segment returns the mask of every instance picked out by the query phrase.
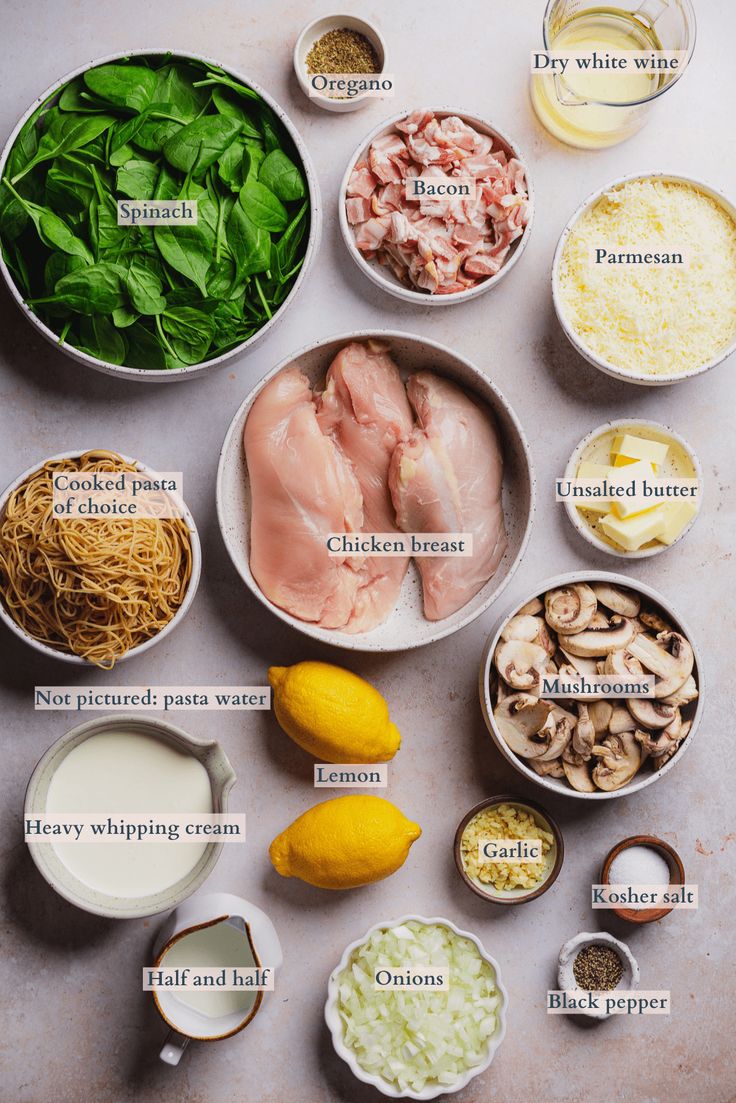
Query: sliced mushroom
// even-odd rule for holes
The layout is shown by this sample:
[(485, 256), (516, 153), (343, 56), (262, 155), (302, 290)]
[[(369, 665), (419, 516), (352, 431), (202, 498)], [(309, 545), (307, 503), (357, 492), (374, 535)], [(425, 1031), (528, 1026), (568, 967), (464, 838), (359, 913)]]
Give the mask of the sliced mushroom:
[(619, 706), (615, 706), (613, 710), (608, 727), (608, 731), (612, 734), (620, 734), (626, 731), (634, 731), (636, 728), (636, 722), (627, 708)]
[(665, 704), (681, 707), (698, 698), (698, 689), (695, 680), (691, 673), (681, 687), (672, 694), (666, 697), (659, 699)]
[(559, 632), (571, 633), (580, 632), (588, 626), (597, 609), (596, 597), (591, 588), (584, 582), (548, 591), (545, 595), (545, 618), (550, 627)]
[(546, 622), (543, 618), (529, 615), (518, 615), (511, 618), (502, 631), (501, 638), (506, 641), (519, 640), (535, 643), (544, 648), (548, 655), (552, 656), (556, 649), (556, 644), (552, 642)]
[(588, 675), (594, 675), (598, 673), (598, 664), (594, 658), (587, 658), (580, 656), (573, 655), (562, 648), (558, 648), (558, 653), (562, 655), (567, 663), (576, 669), (578, 673)]
[(525, 758), (532, 758), (541, 756), (548, 747), (548, 741), (532, 739), (544, 726), (552, 709), (550, 704), (525, 693), (518, 693), (506, 697), (494, 710), (494, 719), (505, 742), (511, 751)]
[(683, 738), (682, 733), (683, 725), (679, 709), (677, 709), (672, 721), (667, 727), (654, 731), (642, 731), (637, 729), (635, 734), (644, 754), (655, 758), (665, 755), (671, 756), (669, 752), (673, 753)]
[(636, 634), (635, 622), (615, 614), (605, 627), (595, 628), (591, 627), (573, 635), (560, 634), (559, 641), (561, 647), (574, 655), (585, 657), (605, 656), (612, 652), (628, 648)]
[(548, 737), (548, 746), (542, 755), (536, 756), (538, 761), (547, 762), (552, 761), (560, 757), (571, 741), (575, 724), (575, 719), (563, 709), (553, 706), (545, 725), (538, 734), (539, 738)]
[(538, 775), (556, 778), (561, 778), (565, 777), (565, 773), (562, 761), (559, 757), (552, 761), (543, 761), (539, 759), (534, 759), (530, 760), (530, 765)]
[(674, 632), (662, 632), (655, 639), (645, 634), (638, 634), (629, 646), (629, 650), (641, 662), (645, 669), (656, 675), (655, 697), (660, 699), (675, 693), (685, 682), (691, 673), (694, 663), (693, 651), (689, 643), (681, 634)]
[(543, 611), (544, 607), (543, 601), (535, 597), (528, 602), (518, 610), (516, 616), (527, 615), (535, 615)]
[(639, 596), (627, 589), (602, 581), (590, 583), (592, 589), (600, 603), (613, 612), (629, 618), (634, 618), (639, 614), (641, 603)]
[(521, 640), (512, 640), (502, 642), (497, 646), (494, 656), (494, 662), (500, 675), (509, 685), (518, 690), (533, 690), (539, 687), (540, 671), (546, 668), (549, 658), (546, 650), (537, 644)]
[[(571, 755), (567, 758), (563, 757), (562, 764), (565, 775), (570, 785), (578, 791), (592, 793), (596, 791), (596, 787), (592, 780), (590, 771), (587, 764), (578, 756)], [(569, 758), (573, 758), (572, 762)]]
[(608, 654), (604, 660), (602, 673), (624, 677), (628, 675), (640, 675), (644, 672), (641, 663), (632, 654), (630, 650), (626, 649), (621, 649)]
[(652, 765), (655, 770), (661, 769), (674, 755), (677, 751), (679, 747), (689, 733), (693, 722), (689, 720), (682, 723), (680, 730), (680, 735), (677, 742), (671, 742), (665, 751), (652, 757)]
[(598, 758), (598, 762), (593, 770), (592, 777), (594, 784), (603, 791), (611, 791), (619, 789), (633, 778), (642, 763), (641, 750), (633, 732), (625, 732), (618, 735), (608, 735), (602, 744), (594, 746), (592, 754)]
[(673, 630), (672, 626), (665, 621), (660, 615), (653, 611), (642, 611), (639, 615), (640, 621), (648, 628), (658, 633), (663, 632), (668, 632)]
[(605, 701), (592, 702), (589, 708), (589, 716), (594, 728), (597, 737), (610, 730), (610, 723), (613, 712), (613, 706), (610, 701)]
[(627, 707), (632, 716), (640, 726), (653, 730), (658, 730), (667, 728), (679, 713), (679, 710), (672, 706), (665, 705), (656, 700), (641, 698), (627, 698), (626, 703)]
[(578, 720), (573, 733), (572, 744), (574, 751), (585, 761), (590, 759), (596, 739), (596, 732), (594, 724), (590, 716), (588, 705), (580, 701), (577, 708), (578, 714)]

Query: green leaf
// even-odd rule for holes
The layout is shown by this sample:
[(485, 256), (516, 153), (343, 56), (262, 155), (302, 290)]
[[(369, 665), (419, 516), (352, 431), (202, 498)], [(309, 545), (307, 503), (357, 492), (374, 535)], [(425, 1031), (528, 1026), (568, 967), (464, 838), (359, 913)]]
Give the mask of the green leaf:
[(113, 323), (119, 329), (130, 327), (139, 319), (140, 315), (130, 307), (125, 306), (114, 309), (111, 316)]
[(74, 116), (61, 116), (57, 118), (46, 133), (41, 137), (36, 154), (10, 181), (14, 184), (40, 163), (81, 148), (91, 142), (115, 122), (112, 116), (102, 115), (78, 118)]
[(134, 260), (129, 266), (125, 279), (126, 287), (133, 306), (142, 315), (154, 315), (162, 313), (166, 307), (166, 299), (163, 295), (161, 281), (152, 270), (140, 262)]
[(241, 141), (235, 141), (227, 148), (217, 161), (217, 168), (220, 179), (235, 192), (239, 192), (245, 182), (244, 167), (245, 146)]
[(81, 257), (59, 252), (54, 252), (49, 255), (44, 268), (44, 284), (49, 294), (53, 294), (57, 283), (65, 276), (70, 273), (86, 266), (86, 262)]
[(166, 142), (163, 149), (164, 155), (169, 163), (184, 173), (194, 172), (200, 176), (215, 162), (235, 139), (240, 131), (239, 121), (219, 116), (204, 116), (183, 127)]
[(62, 111), (84, 113), (96, 113), (105, 112), (109, 109), (106, 104), (97, 100), (88, 92), (82, 79), (78, 78), (66, 85), (61, 94), (57, 105)]
[(195, 86), (222, 85), (236, 91), (239, 95), (258, 103), (263, 103), (260, 95), (250, 88), (235, 80), (218, 67), (214, 66), (207, 69), (207, 80), (197, 81)]
[(261, 140), (261, 133), (242, 104), (234, 93), (225, 88), (215, 87), (212, 92), (213, 103), (220, 114), (233, 118), (241, 123), (241, 133), (245, 136), (254, 139)]
[(52, 301), (66, 305), (72, 310), (82, 314), (109, 313), (124, 305), (122, 271), (117, 265), (102, 262), (70, 273), (64, 277), (57, 283)]
[(286, 209), (278, 198), (266, 187), (256, 180), (249, 178), (241, 190), (239, 196), (239, 201), (252, 222), (257, 226), (273, 232), (280, 232), (286, 228), (289, 220)]
[(77, 159), (76, 153), (57, 158), (49, 168), (46, 177), (46, 191), (47, 205), (54, 209), (74, 214), (87, 211), (94, 188), (93, 179), (87, 164)]
[(176, 178), (166, 164), (161, 164), (157, 183), (154, 192), (153, 198), (159, 200), (168, 200), (175, 199), (179, 196), (180, 186)]
[(278, 198), (284, 201), (292, 201), (305, 197), (305, 184), (301, 173), (295, 164), (281, 149), (271, 151), (267, 156), (259, 169), (259, 181), (272, 191)]
[(131, 159), (118, 169), (116, 176), (116, 190), (123, 195), (135, 200), (152, 199), (159, 177), (159, 167), (153, 162), (135, 159)]
[(209, 201), (205, 200), (198, 205), (198, 221), (196, 225), (154, 227), (154, 237), (159, 250), (165, 261), (175, 270), (193, 282), (199, 289), (203, 297), (207, 296), (206, 281), (207, 273), (213, 258), (214, 234), (206, 219), (206, 206)]
[(28, 213), (25, 209), (20, 198), (14, 196), (4, 180), (0, 184), (0, 236), (7, 241), (13, 241), (20, 236), (28, 222)]
[(239, 202), (234, 205), (227, 223), (227, 240), (235, 262), (238, 279), (260, 272), (266, 271), (269, 265), (271, 249), (271, 240), (268, 232), (255, 224)]
[(164, 370), (167, 366), (165, 354), (157, 335), (150, 331), (140, 320), (126, 329), (126, 338), (128, 342), (128, 354), (126, 362), (131, 367), (147, 370)]
[(143, 66), (128, 64), (108, 64), (88, 71), (83, 75), (84, 83), (96, 96), (118, 107), (124, 107), (136, 112), (142, 112), (153, 99), (157, 83), (157, 77), (155, 72)]
[(273, 243), (271, 266), (278, 281), (284, 283), (293, 272), (299, 248), (305, 232), (307, 223), (306, 216), (308, 205), (306, 200), (279, 240)]
[(185, 122), (193, 121), (206, 107), (209, 95), (205, 89), (193, 87), (197, 72), (191, 67), (175, 63), (158, 69), (154, 100), (159, 103), (168, 103), (176, 106), (178, 116)]
[(215, 330), (215, 323), (209, 315), (193, 307), (181, 306), (166, 311), (161, 318), (161, 323), (175, 356), (189, 366), (203, 361), (211, 344)]
[(127, 347), (126, 341), (111, 321), (100, 315), (96, 315), (89, 317), (83, 317), (80, 323), (80, 348), (89, 354), (107, 362), (120, 365), (125, 362)]

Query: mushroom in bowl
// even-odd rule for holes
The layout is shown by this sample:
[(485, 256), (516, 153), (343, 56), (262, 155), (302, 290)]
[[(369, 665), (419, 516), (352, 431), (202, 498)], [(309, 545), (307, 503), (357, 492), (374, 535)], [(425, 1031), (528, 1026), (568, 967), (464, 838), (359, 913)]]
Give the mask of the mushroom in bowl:
[[(691, 636), (661, 595), (643, 584), (601, 571), (553, 578), (538, 588), (533, 597), (512, 611), (488, 642), (481, 665), (480, 694), (486, 723), (499, 749), (520, 772), (544, 787), (584, 799), (607, 799), (640, 789), (660, 778), (690, 744), (702, 710), (702, 670)], [(608, 686), (625, 685), (647, 676), (653, 687), (653, 697), (629, 696), (590, 682), (600, 675), (609, 677)], [(545, 695), (544, 686), (557, 676), (578, 682), (567, 697)]]

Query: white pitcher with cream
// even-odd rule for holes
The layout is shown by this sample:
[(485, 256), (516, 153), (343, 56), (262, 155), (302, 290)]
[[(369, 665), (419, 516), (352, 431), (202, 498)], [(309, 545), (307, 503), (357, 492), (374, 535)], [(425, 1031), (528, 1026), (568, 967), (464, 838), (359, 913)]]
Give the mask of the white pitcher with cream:
[[(257, 969), (273, 978), (281, 967), (284, 958), (274, 925), (262, 910), (242, 898), (224, 892), (191, 897), (172, 912), (160, 932), (155, 943), (153, 969), (176, 969), (180, 971), (202, 969)], [(191, 988), (184, 991), (158, 986), (153, 991), (154, 1004), (170, 1030), (159, 1056), (166, 1064), (177, 1065), (190, 1040), (215, 1041), (233, 1036), (252, 1023), (261, 1008), (267, 992), (260, 988)]]

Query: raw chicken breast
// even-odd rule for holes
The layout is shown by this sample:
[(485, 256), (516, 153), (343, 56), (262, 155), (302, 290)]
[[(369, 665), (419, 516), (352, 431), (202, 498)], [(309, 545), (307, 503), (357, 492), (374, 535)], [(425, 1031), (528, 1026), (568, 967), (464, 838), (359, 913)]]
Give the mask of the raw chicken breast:
[[(363, 496), (363, 532), (399, 532), (388, 486), (388, 471), (392, 454), (398, 443), (408, 437), (413, 427), (413, 416), (398, 369), (380, 342), (354, 343), (344, 347), (335, 358), (327, 374), (326, 388), (319, 403), (318, 422), (324, 433), (330, 434), (353, 467)], [(369, 631), (387, 619), (396, 604), (409, 561), (408, 557), (374, 557), (367, 558), (363, 566), (353, 614), (346, 627), (347, 632)]]
[(501, 499), (503, 463), (498, 432), (490, 414), (481, 408), (456, 385), (425, 370), (410, 377), (406, 389), (419, 423), (407, 441), (397, 445), (390, 467), (389, 484), (400, 528), (407, 532), (468, 532), (473, 534), (473, 554), (472, 558), (416, 557), (423, 583), (424, 611), (429, 621), (443, 619), (463, 607), (494, 574), (507, 546)]
[(326, 546), (327, 534), (360, 531), (363, 520), (361, 491), (352, 468), (332, 439), (321, 432), (308, 379), (295, 367), (279, 373), (258, 395), (247, 418), (244, 437), (252, 500), (250, 564), (253, 575), (264, 594), (275, 604), (300, 619), (328, 628), (343, 628), (353, 613), (364, 557), (330, 558)]

